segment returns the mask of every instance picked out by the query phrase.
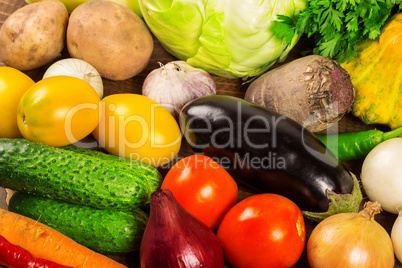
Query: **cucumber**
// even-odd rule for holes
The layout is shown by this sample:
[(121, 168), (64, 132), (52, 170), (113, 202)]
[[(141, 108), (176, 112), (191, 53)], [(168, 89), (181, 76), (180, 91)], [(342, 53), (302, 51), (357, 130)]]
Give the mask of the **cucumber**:
[(150, 193), (148, 182), (140, 175), (141, 169), (130, 168), (125, 165), (98, 158), (32, 142), (25, 139), (0, 139), (0, 186), (22, 192), (94, 207), (115, 210), (131, 210), (145, 204), (149, 197)]
[[(148, 182), (150, 189), (150, 194), (157, 190), (159, 190), (163, 180), (162, 176), (158, 170), (154, 167), (150, 165), (143, 162), (124, 158), (94, 150), (88, 149), (83, 148), (72, 145), (67, 146), (59, 147), (61, 149), (83, 154), (95, 157), (101, 159), (113, 161), (126, 165), (138, 171), (138, 174), (144, 177), (144, 179)], [(150, 195), (146, 203), (146, 204), (150, 204)]]
[(67, 202), (17, 192), (11, 197), (8, 210), (36, 220), (49, 226), (69, 237), (76, 242), (100, 253), (117, 254), (126, 253), (139, 250), (143, 234), (148, 220), (148, 216), (145, 212), (138, 208), (129, 212), (105, 210), (74, 204)]

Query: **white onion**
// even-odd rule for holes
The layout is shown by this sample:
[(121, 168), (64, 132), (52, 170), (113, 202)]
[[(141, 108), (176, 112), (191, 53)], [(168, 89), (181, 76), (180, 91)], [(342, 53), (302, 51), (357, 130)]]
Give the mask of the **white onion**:
[(74, 58), (69, 58), (67, 59), (63, 59), (56, 62), (49, 67), (44, 74), (43, 79), (48, 77), (61, 75), (72, 76), (79, 78), (85, 81), (91, 85), (97, 93), (102, 100), (104, 91), (103, 90), (103, 82), (101, 77), (98, 71), (90, 64), (82, 60)]
[(378, 201), (381, 205), (382, 209), (391, 213), (398, 214), (397, 208), (402, 206), (402, 174), (401, 170), (402, 164), (402, 138), (394, 138), (385, 141), (378, 145), (368, 154), (363, 163), (361, 173), (361, 177), (362, 185), (367, 195), (371, 201)]
[(398, 217), (396, 219), (392, 227), (391, 234), (391, 239), (393, 244), (394, 250), (394, 252), (397, 258), (401, 263), (402, 261), (402, 211), (399, 211)]

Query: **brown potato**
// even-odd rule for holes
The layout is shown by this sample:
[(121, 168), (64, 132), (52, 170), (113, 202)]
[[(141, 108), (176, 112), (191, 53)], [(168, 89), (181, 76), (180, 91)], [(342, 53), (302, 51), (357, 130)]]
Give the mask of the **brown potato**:
[(152, 36), (144, 21), (130, 9), (120, 4), (111, 1), (93, 0), (84, 3), (80, 5), (71, 13), (67, 30), (67, 47), (71, 56), (86, 61), (96, 68), (102, 77), (113, 80), (124, 80), (133, 77), (142, 71), (147, 65), (151, 56), (154, 44)]
[(57, 0), (45, 0), (27, 5), (17, 10), (8, 17), (0, 29), (0, 59), (8, 66), (13, 67), (22, 71), (34, 69), (45, 65), (49, 63), (62, 53), (61, 52), (65, 46), (65, 38), (68, 19), (68, 12), (64, 4)]
[(355, 93), (354, 88), (349, 75), (335, 60), (325, 57), (317, 55), (310, 55), (295, 60), (267, 72), (252, 82), (247, 89), (245, 96), (246, 100), (293, 119), (313, 132), (323, 131), (340, 120), (346, 113), (350, 111), (354, 100)]

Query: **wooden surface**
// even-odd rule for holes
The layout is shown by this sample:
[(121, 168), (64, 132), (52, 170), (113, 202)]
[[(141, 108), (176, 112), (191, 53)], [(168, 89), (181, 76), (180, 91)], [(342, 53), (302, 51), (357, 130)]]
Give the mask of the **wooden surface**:
[[(138, 75), (130, 79), (123, 81), (114, 81), (103, 79), (104, 85), (105, 96), (117, 93), (141, 93), (142, 84), (147, 74), (154, 69), (159, 67), (158, 62), (165, 63), (176, 59), (164, 50), (158, 41), (155, 39), (155, 47), (150, 62), (144, 71)], [(217, 90), (218, 94), (225, 94), (243, 98), (248, 85), (243, 85), (241, 79), (229, 79), (213, 76), (217, 86)], [(374, 126), (366, 126), (361, 121), (348, 113), (341, 121), (338, 126), (340, 132), (360, 130), (376, 127)], [(2, 24), (7, 17), (18, 8), (25, 5), (24, 0), (0, 0), (0, 24)], [(127, 255), (109, 256), (120, 262), (125, 264), (129, 267), (139, 267), (138, 252)], [(392, 225), (397, 216), (386, 212), (382, 212), (374, 218), (390, 233)], [(28, 75), (35, 81), (39, 81), (50, 64), (38, 69), (25, 72)], [(362, 161), (354, 161), (345, 163), (350, 171), (359, 176), (361, 167)], [(180, 154), (185, 157), (193, 152), (184, 141)], [(308, 267), (305, 251), (295, 267)], [(310, 234), (315, 225), (306, 220), (307, 236)], [(240, 199), (249, 196), (251, 194), (247, 189), (241, 188)], [(65, 49), (59, 59), (69, 57), (67, 50)], [(395, 258), (395, 267), (402, 267), (401, 263)], [(300, 55), (296, 54), (288, 56), (288, 61)], [(303, 45), (304, 40), (301, 40), (298, 44)], [(166, 170), (159, 170), (165, 175)], [(0, 66), (4, 65), (0, 60)]]

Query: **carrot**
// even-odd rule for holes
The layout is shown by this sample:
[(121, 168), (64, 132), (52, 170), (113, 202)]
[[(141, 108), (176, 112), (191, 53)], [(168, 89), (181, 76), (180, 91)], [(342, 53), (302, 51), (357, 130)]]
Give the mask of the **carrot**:
[(12, 244), (7, 241), (4, 237), (0, 236), (0, 265), (4, 265), (6, 267), (23, 268), (27, 267), (34, 268), (72, 268), (58, 264), (51, 261), (38, 258), (34, 258), (28, 251), (18, 246)]
[(77, 268), (87, 268), (91, 267), (96, 268), (124, 268), (125, 266), (101, 254), (95, 252), (75, 242), (71, 239), (59, 232), (43, 224), (24, 216), (2, 209), (0, 209), (0, 235), (13, 244), (21, 247), (30, 252), (33, 257), (49, 260), (62, 265)]

